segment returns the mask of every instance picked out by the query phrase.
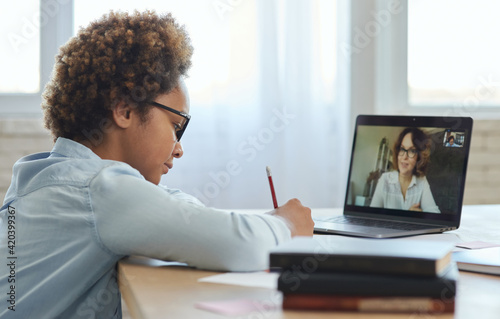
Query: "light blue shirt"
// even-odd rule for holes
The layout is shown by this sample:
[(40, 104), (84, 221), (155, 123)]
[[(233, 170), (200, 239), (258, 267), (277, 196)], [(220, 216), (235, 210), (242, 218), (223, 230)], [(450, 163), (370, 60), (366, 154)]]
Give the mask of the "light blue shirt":
[(205, 207), (193, 197), (179, 191), (155, 185), (145, 180), (139, 172), (125, 163), (101, 159), (86, 146), (60, 137), (51, 152), (35, 154), (22, 158), (14, 165), (12, 182), (0, 211), (0, 318), (121, 318), (121, 298), (117, 283), (117, 262), (126, 255), (140, 255), (159, 259), (183, 262), (194, 267), (212, 270), (245, 271), (261, 270), (268, 268), (268, 251), (276, 245), (290, 239), (291, 233), (282, 219), (266, 214), (240, 214)]
[(429, 184), (425, 176), (421, 177), (413, 176), (404, 198), (401, 189), (401, 185), (399, 181), (399, 171), (392, 171), (382, 174), (378, 181), (370, 206), (373, 207), (380, 207), (393, 209), (408, 210), (415, 204), (419, 204), (423, 212), (436, 213), (440, 213), (439, 207), (435, 203)]
[(463, 146), (453, 143), (455, 144), (450, 144), (448, 141), (445, 146), (446, 147), (461, 147)]

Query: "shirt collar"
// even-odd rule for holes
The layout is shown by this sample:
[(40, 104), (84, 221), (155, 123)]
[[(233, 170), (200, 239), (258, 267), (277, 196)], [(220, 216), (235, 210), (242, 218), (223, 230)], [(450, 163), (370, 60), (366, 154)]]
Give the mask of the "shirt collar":
[[(395, 184), (399, 184), (399, 171), (392, 171), (390, 175), (389, 182)], [(411, 181), (409, 185), (409, 187), (411, 187), (417, 184), (417, 179), (415, 175), (412, 175), (412, 177)]]
[(412, 179), (410, 183), (409, 187), (411, 187), (417, 184), (417, 180), (415, 175), (412, 175)]
[(52, 156), (56, 154), (61, 155), (65, 157), (69, 157), (85, 159), (99, 159), (101, 158), (90, 149), (82, 144), (72, 140), (62, 137), (58, 137), (51, 153)]

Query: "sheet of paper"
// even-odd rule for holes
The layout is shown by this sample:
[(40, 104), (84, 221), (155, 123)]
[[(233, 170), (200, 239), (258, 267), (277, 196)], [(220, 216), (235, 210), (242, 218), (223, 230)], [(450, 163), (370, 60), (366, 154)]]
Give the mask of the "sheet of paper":
[(152, 267), (158, 267), (177, 266), (181, 266), (185, 267), (189, 266), (187, 264), (173, 261), (164, 261), (156, 259), (146, 257), (136, 256), (130, 256), (123, 259), (123, 262), (127, 262), (125, 263), (130, 264), (144, 265)]
[(269, 272), (261, 271), (263, 272), (250, 272), (246, 273), (232, 272), (210, 276), (198, 279), (199, 282), (207, 282), (214, 283), (235, 285), (251, 287), (259, 287), (273, 289), (277, 289), (277, 282), (279, 273)]
[(498, 244), (480, 241), (473, 241), (471, 242), (465, 242), (456, 244), (457, 247), (469, 249), (479, 249), (493, 247), (500, 247), (500, 245)]

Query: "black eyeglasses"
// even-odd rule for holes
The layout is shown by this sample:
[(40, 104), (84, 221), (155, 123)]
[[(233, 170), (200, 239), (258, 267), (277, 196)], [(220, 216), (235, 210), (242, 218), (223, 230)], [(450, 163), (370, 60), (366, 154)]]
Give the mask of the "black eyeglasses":
[(153, 105), (168, 111), (180, 116), (184, 118), (183, 122), (179, 124), (175, 124), (175, 132), (177, 140), (177, 142), (179, 142), (188, 124), (191, 117), (189, 114), (175, 110), (175, 109), (169, 107), (153, 101), (149, 103)]
[(408, 150), (402, 147), (400, 147), (399, 154), (399, 156), (404, 156), (405, 154), (406, 153), (409, 158), (413, 158), (418, 154), (418, 150), (416, 149), (408, 149)]

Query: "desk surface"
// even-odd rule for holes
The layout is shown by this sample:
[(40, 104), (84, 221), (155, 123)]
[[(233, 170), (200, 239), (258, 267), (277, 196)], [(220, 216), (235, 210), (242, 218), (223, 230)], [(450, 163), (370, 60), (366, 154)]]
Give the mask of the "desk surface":
[[(142, 259), (141, 264), (124, 261), (119, 264), (120, 278), (120, 288), (131, 314), (135, 318), (224, 318), (224, 316), (195, 308), (196, 302), (241, 299), (260, 300), (264, 305), (277, 306), (274, 310), (262, 310), (242, 316), (236, 316), (240, 318), (305, 318), (325, 318), (333, 316), (331, 312), (318, 312), (282, 311), (280, 306), (281, 300), (281, 294), (276, 290), (261, 288), (253, 288), (240, 286), (198, 282), (198, 279), (216, 274), (216, 272), (203, 271), (181, 266), (160, 267), (154, 260)], [(479, 311), (481, 319), (500, 318), (500, 276), (493, 276), (464, 272), (460, 272), (456, 302), (456, 309), (455, 314), (432, 316), (424, 315), (425, 318), (446, 318), (467, 319), (477, 317)], [(425, 235), (441, 240), (469, 241), (478, 240), (500, 243), (500, 206), (466, 206), (464, 210), (462, 224), (459, 230), (440, 235)], [(409, 318), (409, 314), (362, 314), (362, 318)], [(335, 313), (336, 318), (361, 318), (359, 313)], [(327, 210), (312, 210), (317, 214), (332, 214), (332, 209)], [(333, 213), (339, 213), (338, 209)], [(416, 318), (421, 316), (414, 314)]]

